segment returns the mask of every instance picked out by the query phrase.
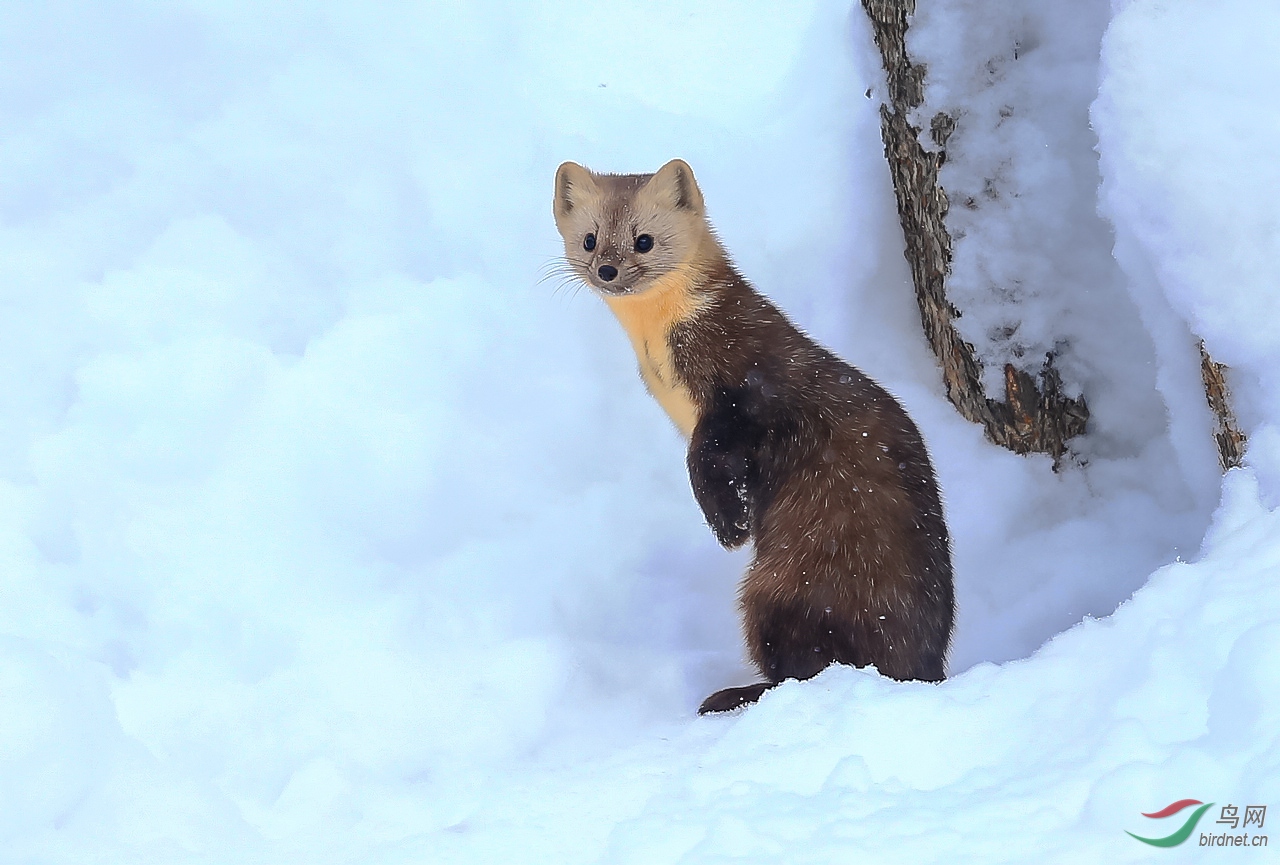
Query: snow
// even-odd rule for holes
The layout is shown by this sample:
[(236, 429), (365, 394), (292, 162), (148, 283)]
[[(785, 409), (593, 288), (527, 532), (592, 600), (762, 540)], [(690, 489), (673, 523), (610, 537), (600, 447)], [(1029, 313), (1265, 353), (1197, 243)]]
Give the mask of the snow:
[[(1094, 427), (1063, 471), (993, 448), (949, 406), (919, 328), (879, 138), (880, 68), (860, 6), (823, 0), (795, 3), (255, 4), (10, 3), (0, 13), (0, 532), (0, 856), (6, 862), (292, 862), (1129, 861), (1147, 857), (1140, 814), (1181, 798), (1273, 805), (1280, 799), (1280, 524), (1280, 401), (1275, 313), (1272, 143), (1280, 117), (1261, 83), (1275, 79), (1280, 15), (1259, 0), (980, 4), (951, 0), (922, 7), (911, 47), (931, 68), (925, 113), (964, 105), (942, 179), (957, 191), (999, 176), (1000, 198), (951, 213), (964, 332), (989, 356), (1028, 362), (1055, 347), (1068, 384), (1088, 395)], [(897, 683), (847, 668), (778, 687), (747, 712), (708, 719), (692, 713), (710, 690), (747, 681), (732, 592), (747, 557), (718, 549), (687, 490), (681, 440), (639, 383), (628, 343), (597, 298), (547, 277), (559, 244), (550, 215), (551, 174), (564, 158), (609, 171), (649, 171), (678, 154), (695, 167), (717, 229), (742, 270), (810, 332), (892, 389), (922, 426), (938, 469), (955, 543), (959, 622), (947, 683)], [(1249, 444), (1246, 467), (1219, 478), (1198, 371), (1197, 339), (1225, 364)], [(1001, 291), (1026, 326), (1014, 340), (998, 337)]]
[[(1213, 5), (1197, 2), (1143, 14), (1144, 6), (1124, 7), (1108, 32), (1105, 57), (1111, 71), (1093, 111), (1107, 176), (1101, 204), (1118, 227), (1116, 256), (1148, 306), (1166, 307), (1205, 343), (1214, 360), (1230, 365), (1229, 381), (1241, 420), (1252, 430), (1249, 463), (1267, 481), (1263, 491), (1272, 507), (1280, 480), (1275, 420), (1280, 397), (1277, 361), (1280, 357), (1280, 333), (1260, 324), (1280, 316), (1280, 295), (1270, 271), (1280, 244), (1271, 192), (1280, 184), (1280, 175), (1266, 142), (1280, 132), (1280, 112), (1273, 111), (1260, 88), (1280, 72), (1274, 48), (1280, 41), (1280, 17), (1263, 5), (1240, 2)], [(1131, 58), (1155, 52), (1155, 44), (1166, 46), (1160, 64), (1137, 63)], [(1170, 313), (1155, 308), (1146, 314), (1166, 329)]]
[[(978, 2), (923, 3), (908, 32), (908, 50), (927, 64), (925, 103), (914, 112), (926, 148), (938, 150), (929, 133), (931, 120), (940, 112), (954, 119), (955, 128), (947, 140), (940, 179), (951, 204), (946, 220), (953, 243), (953, 265), (946, 291), (962, 314), (956, 326), (984, 362), (983, 384), (989, 396), (1003, 399), (1005, 363), (1036, 375), (1051, 351), (1069, 395), (1087, 391), (1091, 406), (1101, 401), (1104, 415), (1114, 399), (1129, 416), (1161, 411), (1148, 403), (1150, 342), (1125, 291), (1124, 279), (1111, 254), (1111, 227), (1096, 214), (1097, 160), (1087, 114), (1097, 91), (1099, 41), (1109, 19), (1107, 2), (1060, 4), (1014, 0), (994, 14)], [(1133, 346), (1127, 354), (1116, 350), (1121, 345)]]

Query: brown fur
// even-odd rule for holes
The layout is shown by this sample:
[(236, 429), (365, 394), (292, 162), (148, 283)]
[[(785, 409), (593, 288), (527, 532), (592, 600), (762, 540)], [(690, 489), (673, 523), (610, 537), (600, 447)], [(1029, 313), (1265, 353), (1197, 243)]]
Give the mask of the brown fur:
[[(603, 295), (632, 340), (646, 385), (690, 441), (688, 463), (694, 494), (718, 539), (729, 548), (754, 540), (755, 556), (739, 591), (748, 651), (768, 682), (716, 692), (703, 703), (700, 713), (737, 708), (785, 678), (809, 678), (830, 664), (873, 665), (893, 679), (942, 680), (954, 613), (949, 544), (940, 498), (924, 443), (910, 418), (886, 391), (801, 333), (735, 270), (706, 221), (702, 196), (689, 165), (675, 159), (653, 175), (598, 175), (567, 162), (557, 172), (554, 212), (572, 268)], [(653, 249), (640, 253), (634, 243), (642, 233), (654, 238)], [(616, 267), (617, 277), (605, 281), (599, 268)], [(596, 237), (593, 251), (582, 248), (588, 232)]]

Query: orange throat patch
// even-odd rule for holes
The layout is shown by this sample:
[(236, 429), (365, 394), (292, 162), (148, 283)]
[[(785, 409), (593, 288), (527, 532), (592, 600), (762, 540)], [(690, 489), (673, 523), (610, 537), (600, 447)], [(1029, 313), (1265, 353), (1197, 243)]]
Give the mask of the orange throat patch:
[(641, 376), (647, 388), (686, 438), (690, 437), (699, 416), (699, 411), (690, 393), (676, 372), (668, 335), (676, 324), (694, 316), (705, 307), (707, 299), (694, 291), (688, 269), (682, 268), (657, 279), (650, 287), (638, 293), (604, 298), (628, 335), (638, 360)]

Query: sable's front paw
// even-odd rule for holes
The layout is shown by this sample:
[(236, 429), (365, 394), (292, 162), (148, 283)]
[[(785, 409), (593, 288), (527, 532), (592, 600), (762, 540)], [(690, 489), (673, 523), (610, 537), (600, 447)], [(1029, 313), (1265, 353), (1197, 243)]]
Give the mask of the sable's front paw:
[(741, 546), (750, 539), (750, 530), (746, 525), (735, 523), (718, 525), (714, 523), (709, 523), (720, 545), (730, 549), (735, 549)]

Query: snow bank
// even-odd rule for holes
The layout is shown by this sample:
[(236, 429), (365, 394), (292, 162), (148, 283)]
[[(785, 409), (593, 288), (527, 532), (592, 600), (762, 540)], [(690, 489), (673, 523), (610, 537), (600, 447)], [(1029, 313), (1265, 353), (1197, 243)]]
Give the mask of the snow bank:
[[(1050, 291), (1028, 297), (1029, 327), (1068, 322), (1098, 425), (1083, 465), (1062, 473), (992, 448), (946, 404), (914, 310), (871, 98), (880, 74), (860, 8), (837, 4), (556, 4), (511, 5), (6, 4), (0, 22), (0, 204), (0, 654), (0, 858), (15, 862), (797, 861), (1006, 859), (1119, 861), (1144, 854), (1122, 831), (1171, 798), (1275, 800), (1275, 524), (1263, 447), (1274, 416), (1260, 318), (1238, 346), (1188, 312), (1212, 301), (1200, 282), (1168, 283), (1157, 267), (1187, 225), (1138, 236), (1167, 197), (1194, 213), (1176, 171), (1135, 175), (1142, 160), (1100, 121), (1107, 200), (1117, 242), (1136, 303), (1088, 343), (1090, 316), (1111, 315), (1110, 301), (1059, 315)], [(740, 716), (694, 720), (692, 710), (710, 689), (747, 680), (731, 593), (744, 559), (718, 550), (689, 495), (679, 439), (638, 383), (628, 345), (597, 300), (541, 278), (558, 252), (548, 199), (554, 165), (571, 157), (600, 170), (647, 171), (676, 154), (695, 165), (717, 227), (744, 270), (808, 329), (897, 392), (921, 424), (938, 464), (955, 540), (961, 613), (950, 681), (939, 687), (888, 683), (869, 671), (833, 670), (811, 683), (785, 685)], [(1195, 557), (1218, 487), (1197, 382), (1175, 369), (1187, 322), (1242, 376), (1253, 469), (1232, 475), (1200, 560), (1163, 569), (1113, 616), (1048, 639), (1089, 615), (1106, 616), (1161, 564)], [(1134, 3), (1110, 30), (1102, 98), (1157, 110), (1169, 64), (1157, 15)], [(1030, 190), (1088, 209), (1096, 174), (1077, 125), (1057, 158), (1026, 161)], [(1106, 17), (1097, 11), (1042, 28), (1041, 83), (1082, 64)], [(1094, 220), (1076, 236), (1084, 270), (1106, 272), (1106, 227)], [(1227, 273), (1248, 272), (1229, 244), (1188, 247)], [(1012, 246), (989, 260), (1013, 272), (1038, 260)], [(1239, 217), (1248, 231), (1266, 231), (1260, 204)], [(1071, 127), (1064, 117), (1041, 115), (1045, 136)], [(1082, 112), (1088, 90), (1075, 80), (1070, 111)], [(1070, 256), (1054, 245), (1038, 247), (1056, 268)]]
[(1280, 400), (1280, 333), (1266, 324), (1280, 316), (1280, 297), (1273, 264), (1280, 252), (1273, 194), (1280, 181), (1271, 143), (1280, 130), (1280, 114), (1268, 89), (1280, 73), (1280, 16), (1269, 4), (1234, 0), (1228, 3), (1188, 2), (1169, 7), (1137, 2), (1121, 4), (1107, 37), (1103, 59), (1106, 76), (1092, 115), (1100, 139), (1105, 179), (1101, 206), (1117, 226), (1117, 256), (1145, 303), (1152, 328), (1174, 328), (1160, 307), (1166, 304), (1218, 362), (1227, 363), (1237, 412), (1251, 432), (1248, 460), (1258, 474), (1269, 502), (1280, 503), (1280, 442), (1274, 420)]

